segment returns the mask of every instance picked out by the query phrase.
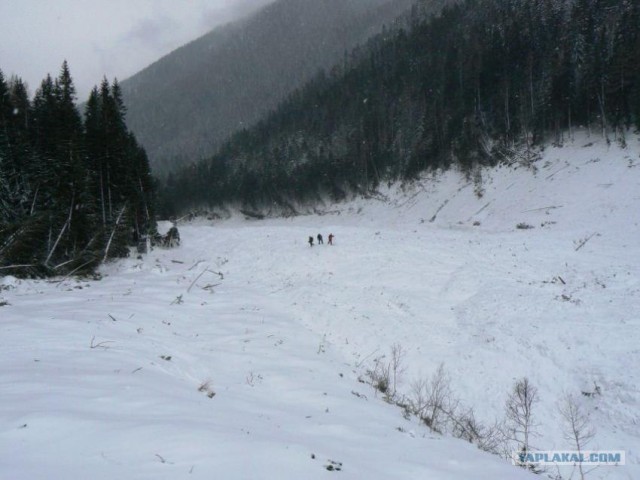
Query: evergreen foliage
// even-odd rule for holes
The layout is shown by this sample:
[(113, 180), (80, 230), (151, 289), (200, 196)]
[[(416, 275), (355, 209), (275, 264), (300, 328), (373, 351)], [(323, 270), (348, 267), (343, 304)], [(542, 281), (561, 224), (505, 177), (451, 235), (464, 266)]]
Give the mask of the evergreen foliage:
[(65, 60), (57, 79), (46, 76), (30, 102), (23, 82), (17, 78), (6, 81), (0, 71), (0, 275), (37, 276), (89, 272), (107, 258), (120, 257), (128, 254), (128, 246), (144, 235), (155, 232), (153, 186), (146, 154), (126, 127), (124, 120), (125, 110), (117, 80), (112, 84), (104, 80), (99, 90), (95, 87), (87, 103), (84, 122), (75, 104), (76, 94), (69, 68)]
[[(167, 173), (187, 164), (195, 158), (200, 159), (212, 156), (229, 136), (246, 126), (252, 126), (277, 105), (293, 90), (312, 78), (320, 67), (328, 68), (342, 59), (346, 51), (363, 42), (409, 9), (415, 0), (260, 0), (265, 6), (242, 20), (219, 27), (169, 54), (122, 83), (124, 98), (128, 107), (127, 123), (149, 154), (154, 174), (165, 177)], [(448, 0), (429, 0), (430, 4), (440, 4)]]
[(381, 33), (328, 73), (322, 72), (291, 96), (255, 127), (236, 134), (211, 158), (171, 174), (162, 188), (162, 209), (175, 213), (196, 207), (233, 203), (255, 208), (294, 201), (312, 202), (321, 197), (342, 198), (349, 192), (370, 192), (382, 182), (406, 180), (425, 170), (456, 165), (470, 172), (476, 165), (498, 163), (516, 148), (526, 149), (547, 139), (558, 142), (574, 127), (596, 129), (605, 136), (623, 138), (626, 128), (640, 128), (640, 3), (626, 0), (468, 0), (446, 7), (440, 15), (427, 18), (416, 8), (409, 28)]

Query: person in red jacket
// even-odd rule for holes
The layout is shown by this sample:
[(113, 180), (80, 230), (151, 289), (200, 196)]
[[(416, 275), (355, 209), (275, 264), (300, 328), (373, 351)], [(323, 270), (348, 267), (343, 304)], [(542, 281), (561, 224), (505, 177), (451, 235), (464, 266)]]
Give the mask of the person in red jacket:
[(333, 245), (333, 240), (334, 236), (331, 232), (328, 237), (328, 243), (329, 245)]

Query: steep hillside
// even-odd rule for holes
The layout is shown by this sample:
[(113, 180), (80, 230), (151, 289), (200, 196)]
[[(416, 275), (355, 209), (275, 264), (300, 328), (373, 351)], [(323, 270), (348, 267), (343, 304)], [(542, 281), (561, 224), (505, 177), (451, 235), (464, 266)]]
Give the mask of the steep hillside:
[(409, 28), (376, 36), (342, 68), (318, 76), (298, 90), (256, 126), (234, 135), (212, 158), (176, 172), (164, 189), (164, 204), (178, 215), (191, 208), (234, 202), (256, 209), (299, 202), (313, 203), (326, 195), (338, 200), (353, 192), (368, 192), (388, 182), (404, 181), (430, 169), (455, 165), (471, 173), (480, 165), (497, 164), (517, 152), (534, 159), (536, 146), (551, 141), (561, 144), (579, 126), (601, 132), (612, 140), (622, 137), (630, 127), (640, 128), (640, 2), (585, 0), (578, 2), (468, 0), (444, 9), (437, 18), (419, 19)]
[[(217, 29), (168, 55), (122, 84), (125, 102), (128, 108), (128, 123), (147, 151), (153, 166), (158, 172), (213, 154), (222, 141), (235, 131), (253, 124), (265, 113), (274, 108), (286, 95), (309, 79), (322, 67), (327, 68), (342, 61), (345, 55), (358, 43), (364, 41), (409, 8), (414, 0), (279, 0), (246, 19)], [(434, 4), (442, 5), (443, 0), (435, 0)]]

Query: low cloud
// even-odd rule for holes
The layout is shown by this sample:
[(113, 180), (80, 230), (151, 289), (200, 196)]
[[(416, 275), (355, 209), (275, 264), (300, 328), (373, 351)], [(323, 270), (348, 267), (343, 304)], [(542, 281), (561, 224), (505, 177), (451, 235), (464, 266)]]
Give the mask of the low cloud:
[(139, 44), (146, 47), (152, 48), (156, 48), (167, 43), (167, 39), (172, 37), (169, 33), (180, 25), (174, 19), (164, 16), (159, 16), (152, 18), (146, 18), (141, 20), (118, 41), (119, 44), (128, 44), (132, 43)]

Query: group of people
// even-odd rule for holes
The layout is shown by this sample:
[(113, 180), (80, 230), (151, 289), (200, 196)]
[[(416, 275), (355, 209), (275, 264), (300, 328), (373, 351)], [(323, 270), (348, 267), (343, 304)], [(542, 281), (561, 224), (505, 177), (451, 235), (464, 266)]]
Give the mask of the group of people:
[[(318, 245), (322, 245), (324, 243), (322, 234), (318, 233), (317, 236)], [(328, 236), (328, 243), (329, 245), (333, 245), (333, 240), (334, 236), (331, 232)], [(313, 236), (309, 236), (308, 242), (311, 247), (314, 245), (314, 238)]]

